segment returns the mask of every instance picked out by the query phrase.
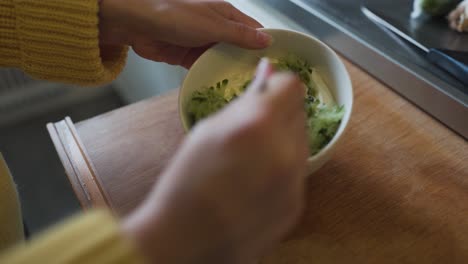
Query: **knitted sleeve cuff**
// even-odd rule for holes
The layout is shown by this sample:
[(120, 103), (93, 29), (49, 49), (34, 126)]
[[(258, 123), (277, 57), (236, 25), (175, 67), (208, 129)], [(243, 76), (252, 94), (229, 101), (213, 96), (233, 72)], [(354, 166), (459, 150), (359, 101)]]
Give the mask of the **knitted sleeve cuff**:
[(73, 263), (89, 263), (112, 264), (122, 263), (131, 264), (140, 264), (146, 262), (139, 254), (132, 243), (122, 236), (119, 230), (117, 223), (113, 217), (109, 212), (101, 210), (102, 211), (91, 211), (84, 215), (73, 218), (48, 231), (31, 241), (23, 244), (7, 251), (3, 258), (0, 255), (0, 263), (20, 264), (21, 263), (46, 263), (50, 264)]
[[(52, 81), (73, 83), (84, 85), (99, 85), (112, 81), (123, 69), (127, 52), (127, 47), (106, 47), (106, 54), (113, 54), (107, 60), (102, 58), (99, 43), (99, 19), (98, 15), (99, 7), (97, 0), (6, 0), (1, 4), (8, 19), (5, 24), (5, 38), (0, 45), (11, 49), (11, 58), (5, 58), (14, 66), (19, 67), (31, 75), (35, 77)], [(20, 60), (12, 61), (17, 55)]]
[(20, 55), (16, 29), (16, 17), (15, 6), (13, 0), (5, 0), (0, 2), (0, 66), (20, 67)]

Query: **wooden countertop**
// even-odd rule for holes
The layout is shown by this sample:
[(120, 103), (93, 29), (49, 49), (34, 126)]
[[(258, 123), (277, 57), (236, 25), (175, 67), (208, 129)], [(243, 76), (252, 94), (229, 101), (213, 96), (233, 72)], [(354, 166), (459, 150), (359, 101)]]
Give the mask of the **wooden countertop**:
[[(307, 209), (301, 223), (285, 243), (264, 259), (263, 263), (379, 263), (468, 263), (468, 143), (354, 65), (346, 62), (355, 87), (355, 110), (347, 133), (336, 154), (321, 170), (311, 176), (308, 183)], [(149, 99), (76, 124), (68, 119), (47, 126), (78, 198), (85, 209), (96, 206), (108, 206), (119, 215), (125, 215), (141, 202), (183, 139), (183, 131), (177, 114), (177, 90), (166, 95)]]

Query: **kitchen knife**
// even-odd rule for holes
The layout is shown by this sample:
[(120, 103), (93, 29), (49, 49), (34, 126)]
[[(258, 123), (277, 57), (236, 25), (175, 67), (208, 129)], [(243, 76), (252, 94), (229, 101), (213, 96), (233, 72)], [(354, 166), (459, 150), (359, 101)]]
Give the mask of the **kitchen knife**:
[(429, 61), (452, 75), (468, 87), (468, 52), (433, 48), (428, 48), (421, 43), (413, 39), (413, 38), (390, 23), (392, 20), (385, 15), (375, 10), (372, 10), (364, 6), (362, 9), (363, 13), (371, 20), (396, 34), (424, 52)]

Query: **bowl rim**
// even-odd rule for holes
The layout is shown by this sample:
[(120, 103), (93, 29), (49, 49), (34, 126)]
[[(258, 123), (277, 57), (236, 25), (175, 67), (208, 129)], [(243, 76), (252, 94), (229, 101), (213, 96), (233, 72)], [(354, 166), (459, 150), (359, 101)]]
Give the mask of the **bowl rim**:
[[(261, 28), (260, 30), (269, 33), (291, 33), (299, 35), (317, 43), (330, 53), (333, 58), (337, 60), (340, 67), (343, 67), (345, 75), (343, 77), (348, 84), (351, 91), (350, 107), (346, 111), (343, 119), (337, 132), (329, 143), (316, 154), (308, 157), (307, 161), (309, 162), (321, 160), (341, 139), (348, 127), (354, 107), (354, 88), (349, 73), (342, 60), (334, 50), (322, 41), (315, 37), (295, 30), (274, 28)], [(218, 48), (219, 46), (226, 45), (226, 43), (218, 43), (212, 47), (199, 57), (190, 68), (183, 81), (178, 96), (178, 106), (179, 118), (185, 133), (188, 133), (190, 129), (184, 116), (182, 105), (182, 91), (186, 85), (186, 82), (190, 74), (191, 69), (197, 66), (205, 55), (211, 50)]]

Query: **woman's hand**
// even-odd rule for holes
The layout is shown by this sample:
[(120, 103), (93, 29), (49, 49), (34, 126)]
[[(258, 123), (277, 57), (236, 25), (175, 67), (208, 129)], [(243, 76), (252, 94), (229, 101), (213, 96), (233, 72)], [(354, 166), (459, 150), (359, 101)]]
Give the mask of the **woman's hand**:
[(146, 202), (124, 222), (124, 231), (135, 240), (142, 253), (155, 263), (244, 263), (257, 258), (281, 239), (297, 220), (302, 211), (304, 195), (304, 185), (308, 153), (303, 102), (304, 87), (295, 75), (286, 73), (272, 74), (270, 65), (264, 61), (257, 72), (257, 77), (248, 92), (219, 113), (199, 123), (189, 135)]
[(256, 21), (238, 10), (229, 3), (220, 0), (101, 0), (100, 7), (100, 35), (101, 45), (131, 45), (137, 54), (145, 58), (177, 65), (181, 65), (188, 68), (208, 47), (217, 42), (227, 42), (246, 48), (258, 49), (267, 47), (271, 41), (270, 36), (257, 30), (261, 25)]

